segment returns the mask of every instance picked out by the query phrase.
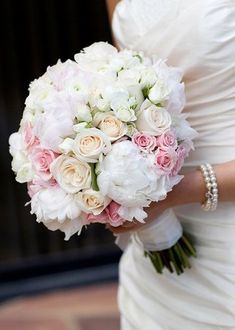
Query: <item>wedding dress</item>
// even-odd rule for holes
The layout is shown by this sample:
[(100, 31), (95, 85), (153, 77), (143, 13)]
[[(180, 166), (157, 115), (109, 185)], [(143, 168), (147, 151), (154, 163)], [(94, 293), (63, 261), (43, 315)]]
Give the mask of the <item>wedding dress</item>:
[[(187, 159), (184, 170), (192, 169), (205, 162), (216, 164), (235, 159), (235, 0), (122, 0), (117, 6), (114, 13), (112, 25), (115, 38), (120, 48), (129, 48), (142, 51), (147, 55), (155, 54), (167, 60), (170, 65), (181, 67), (184, 71), (187, 103), (184, 111), (189, 115), (188, 119), (193, 128), (197, 130), (199, 134), (195, 141), (195, 149)], [(197, 258), (191, 258), (192, 267), (182, 275), (170, 274), (166, 269), (163, 275), (158, 275), (149, 260), (144, 257), (142, 248), (135, 240), (129, 244), (122, 257), (120, 264), (119, 306), (121, 313), (122, 330), (182, 330), (235, 329), (235, 203), (219, 203), (216, 212), (204, 212), (198, 203), (174, 208), (175, 213), (194, 243), (197, 251)]]

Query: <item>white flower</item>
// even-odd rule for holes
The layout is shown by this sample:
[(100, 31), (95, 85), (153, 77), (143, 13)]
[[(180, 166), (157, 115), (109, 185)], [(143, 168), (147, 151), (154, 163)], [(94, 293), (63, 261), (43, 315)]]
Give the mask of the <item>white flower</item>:
[(170, 115), (166, 109), (159, 107), (158, 107), (153, 104), (148, 100), (145, 100), (141, 107), (136, 124), (137, 129), (141, 132), (149, 134), (157, 135), (161, 135), (164, 131), (170, 128), (172, 120)]
[(23, 183), (28, 182), (32, 180), (33, 176), (32, 164), (29, 161), (24, 148), (22, 135), (18, 132), (12, 134), (9, 138), (10, 150), (10, 152), (13, 158), (11, 163), (12, 169), (16, 174), (16, 179), (19, 183)]
[(16, 153), (24, 151), (24, 147), (22, 134), (18, 132), (17, 132), (10, 134), (9, 141), (10, 148), (9, 150), (11, 155), (14, 157)]
[(146, 88), (152, 87), (155, 83), (157, 79), (156, 73), (152, 67), (145, 67), (143, 68), (145, 69), (141, 70), (141, 77), (140, 81), (142, 88)]
[(79, 236), (81, 232), (84, 224), (85, 224), (85, 222), (80, 216), (79, 218), (73, 219), (67, 219), (62, 223), (58, 222), (57, 220), (47, 221), (49, 222), (44, 222), (44, 224), (49, 230), (53, 231), (60, 230), (60, 231), (65, 233), (65, 239), (66, 241), (70, 239), (71, 236), (77, 233)]
[(190, 128), (189, 122), (185, 119), (186, 115), (184, 114), (179, 114), (176, 116), (172, 116), (172, 125), (175, 132), (176, 136), (178, 140), (185, 141), (190, 147), (190, 149), (193, 149), (193, 144), (192, 140), (196, 138), (198, 135), (198, 134), (191, 126)]
[(111, 201), (111, 199), (102, 195), (99, 191), (95, 191), (92, 189), (87, 189), (76, 194), (76, 200), (81, 209), (82, 210), (87, 213), (92, 213), (95, 215), (97, 215), (101, 213)]
[(67, 154), (72, 151), (72, 147), (73, 147), (74, 140), (70, 138), (66, 138), (59, 146), (59, 149), (61, 153), (66, 154)]
[(56, 230), (58, 229), (65, 232), (67, 239), (76, 232), (80, 232), (83, 225), (82, 220), (78, 218), (81, 212), (81, 211), (77, 203), (76, 203), (74, 195), (70, 194), (67, 194), (64, 190), (57, 186), (47, 188), (43, 188), (33, 195), (31, 202), (31, 213), (36, 215), (38, 222), (42, 222), (51, 230)]
[(75, 55), (75, 60), (79, 65), (82, 68), (88, 71), (99, 71), (105, 68), (109, 62), (113, 57), (117, 55), (117, 49), (111, 45), (105, 42), (96, 42), (91, 45), (91, 46), (84, 48), (83, 52), (81, 52)]
[(169, 88), (163, 80), (157, 80), (155, 84), (153, 86), (149, 91), (148, 97), (151, 102), (155, 104), (161, 103), (167, 100), (170, 92)]
[(25, 163), (18, 169), (16, 177), (16, 181), (20, 183), (24, 183), (32, 181), (34, 174), (34, 173), (32, 169), (32, 164), (30, 162), (26, 162), (28, 163)]
[(35, 79), (30, 85), (28, 98), (27, 96), (25, 103), (26, 107), (32, 109), (37, 112), (41, 112), (44, 108), (44, 104), (47, 100), (47, 99), (54, 90), (54, 88), (51, 81), (46, 73), (43, 76), (38, 79)]
[(78, 109), (77, 111), (76, 118), (80, 121), (90, 122), (92, 120), (92, 116), (91, 115), (90, 109), (87, 105), (83, 104), (78, 104), (77, 109)]
[(91, 184), (91, 168), (87, 163), (75, 158), (66, 155), (62, 155), (53, 161), (50, 167), (51, 172), (58, 183), (66, 192), (71, 193), (76, 193), (82, 189), (89, 188)]
[(164, 177), (159, 177), (154, 167), (148, 159), (142, 156), (137, 146), (130, 141), (127, 140), (113, 145), (112, 149), (100, 164), (99, 173), (97, 178), (97, 182), (101, 193), (108, 196), (121, 205), (127, 207), (143, 207), (149, 205), (150, 200), (159, 200), (166, 194)]
[(101, 131), (99, 129), (93, 128), (85, 128), (78, 133), (74, 141), (73, 147), (73, 151), (77, 158), (78, 158), (86, 162), (94, 163), (98, 162), (99, 157), (102, 153), (106, 154), (111, 148), (111, 144), (108, 137)]
[(100, 113), (101, 112), (96, 113), (93, 119), (93, 124), (97, 127), (110, 138), (110, 141), (114, 141), (120, 138), (126, 134), (127, 132), (127, 125), (115, 117), (114, 113), (111, 110), (110, 112)]
[(57, 94), (53, 94), (48, 100), (45, 104), (45, 112), (35, 117), (35, 121), (33, 129), (33, 132), (37, 138), (38, 137), (43, 148), (52, 150), (58, 153), (59, 149), (59, 144), (63, 142), (64, 138), (69, 136), (74, 133), (73, 128), (73, 121), (77, 111), (77, 104), (76, 99), (71, 99), (66, 93), (62, 92), (58, 92)]
[(110, 101), (110, 106), (114, 113), (117, 118), (124, 122), (134, 121), (136, 120), (136, 116), (135, 112), (133, 108), (137, 103), (135, 98), (130, 96), (127, 90), (126, 89), (114, 88), (110, 88), (112, 87), (108, 88), (107, 88), (105, 92), (107, 97)]

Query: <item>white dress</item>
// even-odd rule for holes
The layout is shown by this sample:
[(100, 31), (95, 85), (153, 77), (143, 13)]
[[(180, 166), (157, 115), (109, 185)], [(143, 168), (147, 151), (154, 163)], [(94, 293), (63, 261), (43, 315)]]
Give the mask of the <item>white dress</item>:
[[(167, 58), (169, 64), (183, 68), (187, 102), (185, 112), (189, 113), (189, 122), (200, 133), (195, 142), (196, 149), (187, 160), (185, 169), (193, 168), (207, 161), (213, 164), (226, 162), (235, 158), (235, 0), (122, 0), (115, 9), (113, 20), (113, 32), (119, 46), (143, 51), (147, 54), (156, 54), (163, 58)], [(235, 329), (235, 203), (220, 203), (217, 211), (208, 213), (203, 211), (200, 206), (195, 204), (175, 208), (178, 218), (193, 240), (199, 257), (192, 260), (192, 268), (179, 276), (170, 273), (166, 270), (163, 275), (158, 275), (148, 259), (144, 257), (142, 249), (136, 242), (132, 242), (123, 254), (120, 264), (119, 306), (121, 313), (122, 330), (200, 330)]]

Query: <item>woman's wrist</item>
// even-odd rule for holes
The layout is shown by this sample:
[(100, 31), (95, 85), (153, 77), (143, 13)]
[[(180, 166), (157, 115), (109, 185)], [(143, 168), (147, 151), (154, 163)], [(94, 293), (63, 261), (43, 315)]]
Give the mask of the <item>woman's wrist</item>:
[(170, 206), (168, 207), (173, 207), (186, 204), (195, 203), (203, 203), (205, 199), (206, 189), (206, 188), (203, 176), (200, 170), (198, 169), (199, 170), (195, 170), (185, 173), (183, 178), (178, 185), (175, 186), (171, 192), (169, 192), (167, 198), (165, 202)]

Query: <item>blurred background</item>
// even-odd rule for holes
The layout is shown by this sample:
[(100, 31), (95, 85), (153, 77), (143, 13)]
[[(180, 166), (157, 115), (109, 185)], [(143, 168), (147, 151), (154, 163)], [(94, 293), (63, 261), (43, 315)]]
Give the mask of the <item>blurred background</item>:
[[(59, 58), (63, 61), (69, 58), (73, 59), (74, 54), (95, 41), (105, 41), (112, 42), (106, 4), (105, 0), (88, 0), (84, 1), (72, 0), (63, 1), (49, 0), (1, 0), (0, 5), (0, 38), (1, 42), (0, 59), (0, 170), (1, 178), (0, 201), (0, 294), (0, 329), (34, 329), (33, 323), (21, 324), (19, 320), (12, 323), (1, 323), (9, 321), (12, 310), (9, 311), (9, 304), (18, 311), (18, 315), (34, 304), (36, 310), (38, 300), (43, 305), (42, 296), (36, 300), (35, 295), (44, 293), (46, 297), (45, 301), (53, 308), (53, 301), (57, 303), (62, 300), (66, 300), (67, 308), (71, 313), (70, 303), (78, 313), (82, 301), (90, 305), (89, 299), (94, 302), (94, 293), (100, 302), (106, 299), (105, 307), (113, 305), (112, 313), (116, 313), (115, 297), (120, 251), (115, 245), (113, 235), (101, 225), (95, 225), (83, 231), (80, 237), (74, 236), (66, 243), (62, 232), (50, 232), (41, 224), (36, 223), (34, 216), (30, 215), (30, 208), (23, 205), (29, 200), (25, 186), (17, 183), (11, 170), (11, 158), (8, 151), (8, 136), (18, 129), (24, 106), (24, 101), (28, 93), (28, 87), (30, 82), (44, 73), (48, 65), (54, 65)], [(102, 319), (103, 329), (116, 329), (114, 324), (107, 319)], [(76, 327), (64, 328), (57, 325), (57, 329), (88, 329), (84, 324), (83, 328), (81, 324)], [(47, 328), (45, 324), (36, 329), (54, 329), (51, 325)], [(21, 301), (21, 310), (17, 304)], [(24, 301), (18, 300), (28, 296)], [(94, 326), (90, 329), (101, 329)], [(72, 299), (68, 292), (72, 293)], [(78, 291), (78, 296), (74, 295)]]

